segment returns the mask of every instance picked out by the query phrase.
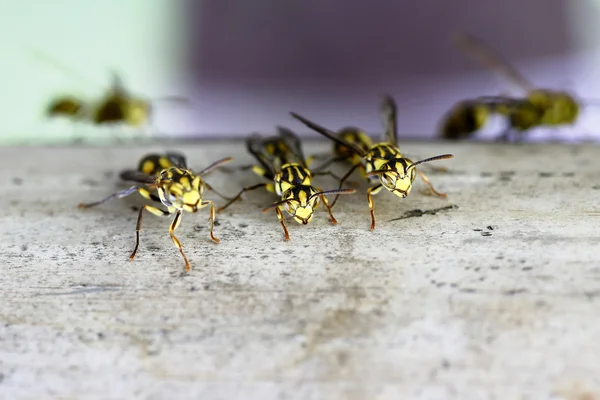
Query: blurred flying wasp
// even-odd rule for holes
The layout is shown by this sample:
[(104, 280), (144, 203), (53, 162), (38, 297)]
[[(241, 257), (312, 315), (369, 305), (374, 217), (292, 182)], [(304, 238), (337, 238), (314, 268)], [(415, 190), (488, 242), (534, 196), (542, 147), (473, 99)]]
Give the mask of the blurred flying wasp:
[(482, 128), (492, 114), (504, 115), (508, 120), (508, 129), (500, 136), (500, 140), (508, 140), (511, 132), (515, 132), (519, 140), (525, 131), (535, 127), (548, 126), (571, 125), (577, 120), (580, 112), (580, 102), (570, 94), (564, 91), (537, 88), (507, 62), (487, 48), (474, 37), (467, 35), (460, 35), (455, 38), (459, 48), (470, 55), (487, 68), (500, 74), (525, 92), (524, 97), (496, 96), (485, 96), (460, 102), (454, 105), (451, 109), (442, 119), (440, 126), (440, 136), (445, 139), (457, 140), (469, 137)]
[[(92, 100), (85, 100), (77, 96), (67, 95), (60, 96), (50, 101), (44, 113), (49, 117), (63, 117), (75, 122), (86, 122), (95, 125), (120, 124), (137, 128), (143, 128), (150, 124), (153, 113), (153, 104), (159, 102), (190, 103), (189, 99), (177, 96), (168, 96), (151, 99), (132, 94), (126, 87), (118, 73), (112, 71), (110, 86), (100, 98)], [(34, 55), (66, 72), (69, 76), (83, 79), (70, 68), (37, 49), (29, 49)]]
[(349, 194), (354, 193), (355, 189), (341, 189), (324, 191), (313, 186), (312, 181), (313, 176), (326, 174), (333, 175), (329, 172), (312, 173), (309, 169), (301, 147), (300, 139), (290, 130), (282, 127), (278, 127), (278, 135), (264, 138), (257, 134), (251, 135), (246, 141), (247, 150), (255, 157), (259, 164), (252, 167), (254, 173), (269, 180), (269, 183), (261, 183), (243, 188), (235, 197), (216, 211), (220, 213), (241, 197), (243, 193), (257, 189), (263, 188), (280, 196), (281, 200), (263, 209), (263, 211), (275, 210), (284, 232), (284, 240), (290, 240), (281, 207), (298, 223), (306, 225), (312, 220), (313, 215), (321, 200), (328, 210), (330, 220), (334, 226), (337, 222), (331, 211), (326, 195), (331, 194)]
[(159, 101), (189, 102), (184, 98), (175, 96), (158, 98), (151, 100), (133, 95), (126, 89), (121, 79), (117, 73), (113, 73), (112, 83), (110, 88), (102, 97), (95, 101), (88, 101), (69, 95), (58, 97), (49, 104), (46, 111), (48, 117), (65, 117), (73, 121), (86, 122), (96, 125), (114, 124), (118, 123), (137, 128), (142, 128), (150, 124), (153, 110), (152, 103)]
[[(185, 156), (179, 153), (172, 152), (164, 154), (148, 154), (139, 163), (137, 170), (124, 170), (120, 176), (122, 180), (135, 182), (136, 184), (126, 189), (113, 194), (97, 202), (79, 204), (78, 208), (88, 208), (103, 204), (113, 199), (125, 197), (137, 192), (144, 198), (160, 203), (165, 206), (166, 210), (148, 205), (142, 206), (139, 212), (136, 227), (136, 242), (135, 247), (129, 258), (133, 261), (139, 246), (143, 211), (146, 210), (157, 216), (165, 216), (176, 213), (169, 229), (170, 237), (184, 259), (186, 272), (191, 269), (189, 261), (183, 251), (183, 247), (174, 233), (181, 221), (182, 213), (187, 212), (193, 213), (206, 206), (211, 206), (209, 221), (210, 227), (210, 237), (217, 244), (220, 240), (213, 235), (215, 216), (215, 206), (211, 200), (202, 200), (205, 190), (211, 190), (225, 199), (229, 199), (215, 191), (202, 177), (204, 175), (225, 163), (231, 161), (231, 158), (224, 158), (213, 163), (197, 173), (187, 168)], [(151, 190), (156, 190), (156, 194), (152, 193)]]
[[(381, 115), (386, 134), (385, 141), (374, 144), (367, 150), (349, 141), (344, 140), (333, 132), (293, 112), (290, 114), (308, 127), (350, 150), (353, 155), (357, 155), (360, 161), (351, 168), (340, 181), (340, 187), (356, 169), (361, 169), (370, 182), (378, 178), (380, 183), (367, 189), (367, 196), (371, 217), (371, 231), (375, 228), (374, 204), (372, 196), (384, 188), (402, 198), (406, 197), (410, 192), (417, 173), (429, 187), (432, 193), (440, 197), (446, 197), (445, 193), (437, 192), (424, 174), (416, 169), (418, 165), (437, 160), (452, 158), (452, 154), (446, 154), (433, 157), (414, 162), (402, 156), (397, 144), (397, 114), (395, 101), (391, 96), (385, 95), (381, 104)], [(337, 195), (331, 206), (332, 208), (338, 199)]]

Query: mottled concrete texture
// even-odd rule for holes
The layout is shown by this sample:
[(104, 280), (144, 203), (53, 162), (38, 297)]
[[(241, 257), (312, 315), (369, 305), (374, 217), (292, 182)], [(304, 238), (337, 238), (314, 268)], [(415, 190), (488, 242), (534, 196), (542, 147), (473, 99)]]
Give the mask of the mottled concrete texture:
[[(451, 151), (457, 157), (437, 164), (449, 166), (450, 173), (429, 172), (429, 179), (449, 197), (444, 200), (420, 194), (421, 185), (404, 201), (385, 191), (375, 197), (378, 227), (371, 233), (364, 185), (357, 194), (342, 198), (334, 210), (339, 224), (332, 227), (322, 209), (308, 227), (289, 222), (291, 241), (285, 244), (275, 214), (257, 211), (274, 200), (269, 193), (253, 193), (219, 216), (215, 233), (222, 243), (211, 243), (206, 226), (208, 210), (184, 217), (178, 232), (194, 270), (182, 277), (183, 261), (167, 235), (169, 220), (146, 215), (139, 254), (132, 263), (127, 258), (134, 245), (137, 195), (86, 211), (76, 208), (77, 202), (97, 200), (122, 187), (117, 178), (119, 169), (135, 167), (142, 154), (165, 147), (22, 149), (1, 149), (1, 217), (0, 398), (181, 399), (595, 399), (600, 397), (600, 206), (600, 148), (594, 146), (438, 144), (403, 143), (405, 152), (422, 158)], [(233, 155), (237, 164), (251, 163), (241, 142), (169, 145), (168, 149), (185, 151), (191, 167), (198, 170), (220, 157)], [(228, 174), (215, 171), (207, 179), (218, 189), (232, 195), (243, 185), (261, 181), (249, 171)], [(305, 152), (328, 151), (328, 142), (309, 142)], [(326, 178), (317, 180), (322, 188), (335, 188), (336, 182)]]

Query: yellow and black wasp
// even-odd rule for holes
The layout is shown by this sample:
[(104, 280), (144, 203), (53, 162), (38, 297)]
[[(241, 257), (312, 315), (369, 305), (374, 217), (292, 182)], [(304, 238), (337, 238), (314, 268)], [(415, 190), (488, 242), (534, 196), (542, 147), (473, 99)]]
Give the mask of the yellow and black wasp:
[[(126, 88), (118, 74), (114, 73), (110, 89), (99, 99), (94, 101), (86, 101), (77, 97), (69, 95), (59, 97), (53, 100), (49, 105), (46, 112), (48, 116), (53, 117), (64, 116), (74, 121), (87, 122), (96, 125), (115, 124), (119, 123), (137, 128), (145, 127), (150, 123), (153, 110), (151, 101), (142, 97), (131, 94)], [(175, 96), (153, 99), (152, 102), (163, 101), (189, 102), (184, 98)]]
[[(96, 99), (87, 100), (73, 95), (64, 95), (53, 99), (47, 107), (45, 112), (48, 117), (64, 117), (76, 122), (86, 122), (94, 125), (121, 124), (137, 128), (143, 128), (150, 124), (153, 112), (153, 104), (160, 101), (183, 103), (190, 103), (189, 99), (177, 96), (168, 96), (152, 99), (148, 99), (141, 96), (132, 94), (125, 86), (119, 74), (113, 71), (110, 86), (103, 95)], [(86, 81), (68, 66), (39, 50), (31, 48), (30, 52), (36, 57), (62, 70), (70, 76)]]
[[(381, 104), (381, 112), (386, 134), (386, 141), (374, 144), (368, 149), (363, 148), (350, 141), (343, 140), (341, 136), (293, 112), (290, 114), (295, 118), (310, 128), (337, 143), (345, 149), (349, 149), (353, 156), (357, 156), (358, 162), (351, 168), (340, 181), (340, 187), (356, 169), (361, 169), (366, 177), (371, 181), (378, 178), (380, 183), (367, 189), (367, 196), (371, 217), (371, 231), (375, 228), (374, 204), (372, 196), (384, 188), (402, 198), (406, 197), (410, 192), (417, 173), (435, 195), (442, 197), (447, 197), (444, 193), (437, 192), (424, 174), (416, 169), (417, 165), (437, 160), (452, 158), (452, 154), (446, 154), (433, 157), (414, 162), (402, 156), (397, 144), (397, 114), (395, 101), (391, 96), (385, 95)], [(337, 195), (332, 204), (332, 208), (338, 199)]]
[[(139, 241), (143, 213), (144, 209), (157, 216), (165, 216), (176, 213), (169, 229), (169, 233), (172, 240), (184, 259), (186, 272), (191, 269), (189, 261), (183, 251), (183, 247), (174, 233), (181, 221), (182, 213), (187, 212), (193, 213), (206, 206), (211, 206), (209, 221), (210, 227), (210, 237), (215, 243), (219, 243), (219, 239), (213, 235), (215, 216), (215, 207), (212, 201), (203, 199), (205, 190), (215, 190), (201, 177), (225, 163), (231, 161), (231, 158), (224, 158), (213, 163), (196, 174), (187, 167), (185, 156), (180, 153), (170, 152), (165, 154), (149, 154), (140, 161), (137, 170), (125, 170), (120, 174), (122, 180), (135, 182), (136, 184), (126, 189), (113, 194), (97, 202), (79, 204), (79, 208), (88, 208), (103, 204), (113, 199), (125, 197), (137, 192), (146, 199), (161, 203), (165, 206), (166, 210), (149, 205), (144, 205), (139, 212), (136, 227), (136, 245), (129, 258), (133, 261), (139, 246)], [(151, 191), (156, 190), (156, 195)], [(215, 193), (222, 197), (219, 193), (215, 191)]]
[[(331, 222), (334, 226), (337, 222), (331, 211), (326, 195), (331, 194), (347, 194), (354, 193), (355, 189), (342, 189), (323, 191), (313, 186), (312, 179), (314, 175), (309, 169), (301, 148), (301, 144), (299, 139), (291, 130), (278, 126), (278, 136), (264, 138), (257, 134), (253, 134), (246, 141), (247, 150), (255, 157), (259, 164), (252, 167), (254, 173), (269, 180), (269, 183), (261, 183), (243, 188), (235, 197), (216, 212), (221, 212), (242, 196), (243, 193), (256, 189), (263, 188), (280, 196), (281, 200), (262, 210), (264, 211), (275, 210), (284, 232), (284, 239), (289, 240), (289, 235), (281, 208), (282, 208), (300, 224), (308, 224), (312, 219), (313, 215), (321, 200), (328, 210)], [(319, 174), (331, 174), (327, 171)]]
[(487, 48), (477, 39), (468, 35), (458, 35), (456, 41), (460, 49), (473, 57), (485, 67), (500, 74), (526, 92), (523, 97), (498, 96), (484, 96), (459, 102), (452, 107), (444, 116), (440, 124), (440, 137), (453, 140), (467, 138), (483, 127), (492, 114), (507, 116), (509, 128), (499, 139), (505, 140), (509, 139), (511, 131), (516, 133), (519, 140), (525, 131), (535, 127), (548, 126), (571, 125), (576, 121), (580, 113), (580, 106), (578, 100), (570, 94), (564, 91), (537, 88), (507, 62)]

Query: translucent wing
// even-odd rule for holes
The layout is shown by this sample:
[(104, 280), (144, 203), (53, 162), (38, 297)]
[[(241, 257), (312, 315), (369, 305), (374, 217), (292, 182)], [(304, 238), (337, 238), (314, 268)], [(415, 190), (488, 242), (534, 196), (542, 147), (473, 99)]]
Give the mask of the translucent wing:
[(397, 109), (396, 104), (393, 98), (389, 95), (384, 95), (380, 105), (380, 110), (383, 127), (384, 127), (386, 142), (396, 146), (397, 144)]
[(498, 54), (494, 52), (473, 36), (465, 34), (460, 34), (455, 36), (455, 43), (460, 49), (478, 61), (484, 67), (502, 76), (514, 84), (526, 91), (530, 91), (535, 89), (534, 85), (521, 74)]
[(174, 166), (182, 168), (187, 169), (187, 165), (186, 158), (182, 153), (176, 152), (167, 152), (165, 155), (171, 164)]
[(275, 168), (269, 158), (265, 156), (264, 147), (264, 139), (258, 134), (254, 132), (246, 141), (246, 145), (248, 152), (252, 154), (264, 169), (271, 174), (271, 178), (275, 176), (276, 172)]
[(118, 72), (112, 69), (111, 74), (111, 87), (112, 91), (126, 97), (128, 96), (128, 92), (123, 82), (122, 78)]
[(284, 127), (278, 126), (277, 131), (289, 150), (298, 160), (303, 166), (306, 166), (306, 160), (302, 150), (302, 146), (300, 138), (292, 131), (289, 129)]
[(129, 181), (146, 184), (152, 184), (156, 182), (156, 178), (151, 175), (135, 170), (126, 170), (120, 173), (120, 177), (122, 180)]

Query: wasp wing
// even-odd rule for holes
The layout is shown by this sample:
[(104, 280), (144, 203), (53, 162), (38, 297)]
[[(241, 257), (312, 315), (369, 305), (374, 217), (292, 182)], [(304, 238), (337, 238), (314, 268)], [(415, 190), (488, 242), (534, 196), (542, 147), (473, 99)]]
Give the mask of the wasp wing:
[(385, 138), (387, 143), (397, 146), (398, 135), (397, 128), (397, 107), (395, 101), (392, 96), (385, 94), (380, 104), (380, 113), (385, 134)]
[(302, 150), (302, 144), (300, 139), (293, 131), (289, 129), (284, 127), (278, 126), (277, 129), (279, 135), (285, 144), (290, 153), (296, 157), (301, 165), (307, 167), (306, 159)]
[(129, 94), (127, 89), (120, 74), (115, 70), (111, 70), (110, 72), (111, 78), (111, 90), (113, 93), (121, 95), (127, 98)]
[(253, 133), (246, 141), (246, 147), (249, 153), (253, 155), (266, 172), (267, 172), (271, 175), (267, 177), (270, 179), (274, 178), (276, 173), (276, 169), (270, 157), (266, 156), (265, 151), (264, 144), (265, 140), (258, 133)]
[(125, 170), (120, 173), (120, 177), (122, 180), (129, 181), (146, 184), (154, 184), (156, 181), (156, 177), (153, 176), (140, 171), (134, 170)]
[(183, 168), (183, 169), (187, 169), (187, 164), (186, 157), (182, 153), (176, 152), (168, 152), (164, 154), (166, 155), (165, 156), (172, 165), (173, 166)]
[(502, 76), (509, 81), (518, 86), (523, 90), (528, 91), (535, 89), (534, 85), (521, 74), (498, 54), (494, 52), (473, 36), (465, 34), (455, 35), (455, 44), (465, 53), (472, 57), (484, 67)]

